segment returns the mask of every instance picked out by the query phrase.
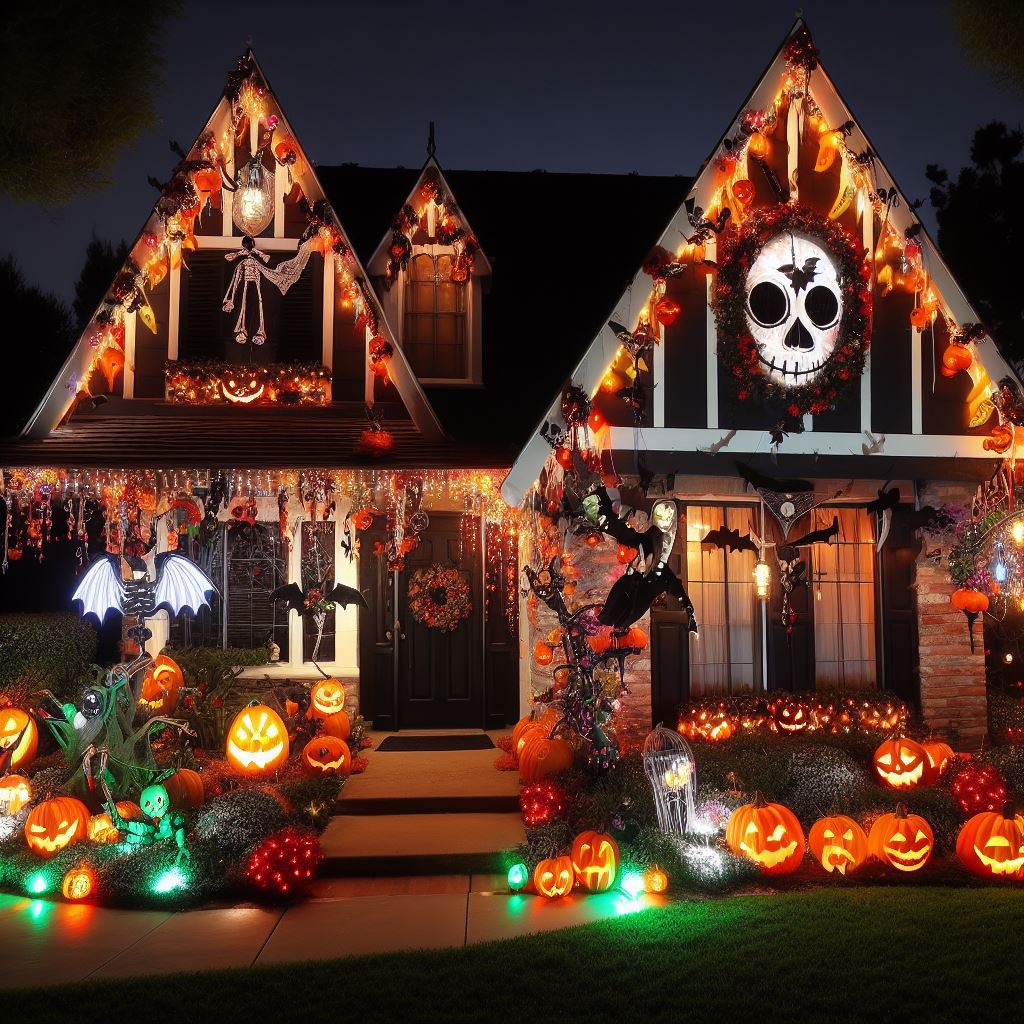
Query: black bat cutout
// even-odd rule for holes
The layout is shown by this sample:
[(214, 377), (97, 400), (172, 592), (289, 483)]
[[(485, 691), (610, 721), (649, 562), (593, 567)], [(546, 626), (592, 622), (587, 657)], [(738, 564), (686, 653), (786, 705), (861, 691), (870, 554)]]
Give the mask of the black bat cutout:
[(783, 265), (778, 268), (781, 273), (788, 277), (791, 283), (794, 293), (798, 294), (812, 282), (817, 273), (816, 265), (820, 261), (816, 256), (805, 259), (802, 269), (791, 263)]
[(725, 527), (719, 527), (711, 531), (702, 539), (701, 544), (712, 545), (720, 549), (729, 551), (748, 550), (758, 554), (759, 549), (749, 535), (740, 536), (738, 529), (732, 529)]
[(760, 473), (752, 468), (736, 461), (735, 465), (739, 474), (752, 486), (776, 493), (789, 494), (807, 492), (813, 490), (813, 485), (810, 481), (799, 479), (777, 479)]
[[(368, 610), (368, 604), (365, 597), (359, 590), (340, 584), (328, 589), (328, 583), (326, 579), (321, 585), (322, 601), (334, 603), (345, 609), (353, 603)], [(308, 593), (294, 582), (278, 588), (269, 594), (270, 601), (284, 601), (289, 609), (297, 610), (301, 614), (308, 614), (311, 610), (306, 604)]]
[(878, 490), (878, 498), (871, 501), (865, 507), (866, 511), (874, 513), (879, 513), (892, 509), (898, 505), (900, 500), (900, 492), (898, 488), (893, 488), (887, 491), (884, 487)]
[(818, 543), (829, 543), (838, 538), (839, 530), (838, 518), (834, 515), (831, 525), (827, 527), (806, 534), (789, 542), (791, 547), (796, 547)]
[(934, 522), (938, 515), (938, 510), (931, 506), (926, 506), (921, 509), (909, 512), (902, 521), (908, 528), (913, 529), (927, 528)]

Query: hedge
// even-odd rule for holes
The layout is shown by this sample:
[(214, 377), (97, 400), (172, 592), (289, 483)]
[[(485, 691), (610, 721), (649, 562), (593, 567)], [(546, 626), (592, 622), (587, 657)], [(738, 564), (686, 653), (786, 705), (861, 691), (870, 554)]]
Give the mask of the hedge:
[(58, 697), (71, 697), (95, 660), (97, 648), (97, 635), (94, 629), (74, 613), (49, 613), (45, 614), (14, 614), (0, 616), (0, 689), (9, 689), (23, 677), (30, 676), (34, 686), (50, 688)]

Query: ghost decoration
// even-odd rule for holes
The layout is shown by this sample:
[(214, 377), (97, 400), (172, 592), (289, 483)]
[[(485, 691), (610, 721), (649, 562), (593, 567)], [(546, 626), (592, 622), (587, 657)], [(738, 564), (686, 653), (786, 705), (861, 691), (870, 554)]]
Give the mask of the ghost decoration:
[(755, 340), (763, 374), (781, 387), (788, 388), (812, 383), (834, 355), (843, 312), (843, 297), (834, 263), (828, 251), (811, 236), (793, 231), (783, 231), (769, 240), (762, 248), (751, 265), (745, 284), (745, 313), (750, 332)]

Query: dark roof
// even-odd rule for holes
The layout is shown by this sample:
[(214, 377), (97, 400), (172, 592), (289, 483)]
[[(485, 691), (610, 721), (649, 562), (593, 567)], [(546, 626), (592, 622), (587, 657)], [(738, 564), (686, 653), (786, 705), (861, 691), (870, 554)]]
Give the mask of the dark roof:
[[(453, 438), (482, 438), (510, 463), (519, 452), (595, 336), (690, 190), (690, 177), (442, 169), (454, 196), (494, 270), (483, 303), (483, 388), (424, 388), (444, 427)], [(419, 178), (420, 170), (345, 166), (317, 168), (318, 177), (365, 266)]]

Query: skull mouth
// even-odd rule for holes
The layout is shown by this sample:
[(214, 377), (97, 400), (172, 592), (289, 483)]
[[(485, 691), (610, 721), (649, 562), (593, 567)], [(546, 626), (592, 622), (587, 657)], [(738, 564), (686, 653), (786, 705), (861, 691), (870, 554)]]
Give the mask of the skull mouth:
[(782, 358), (781, 366), (776, 363), (776, 354), (772, 354), (766, 359), (763, 353), (764, 349), (759, 349), (758, 358), (760, 363), (767, 368), (767, 374), (781, 376), (782, 378), (791, 377), (798, 383), (801, 376), (809, 380), (815, 377), (833, 361), (834, 353), (821, 357), (810, 363), (802, 363), (799, 356), (793, 356), (792, 366), (790, 366), (788, 358)]

